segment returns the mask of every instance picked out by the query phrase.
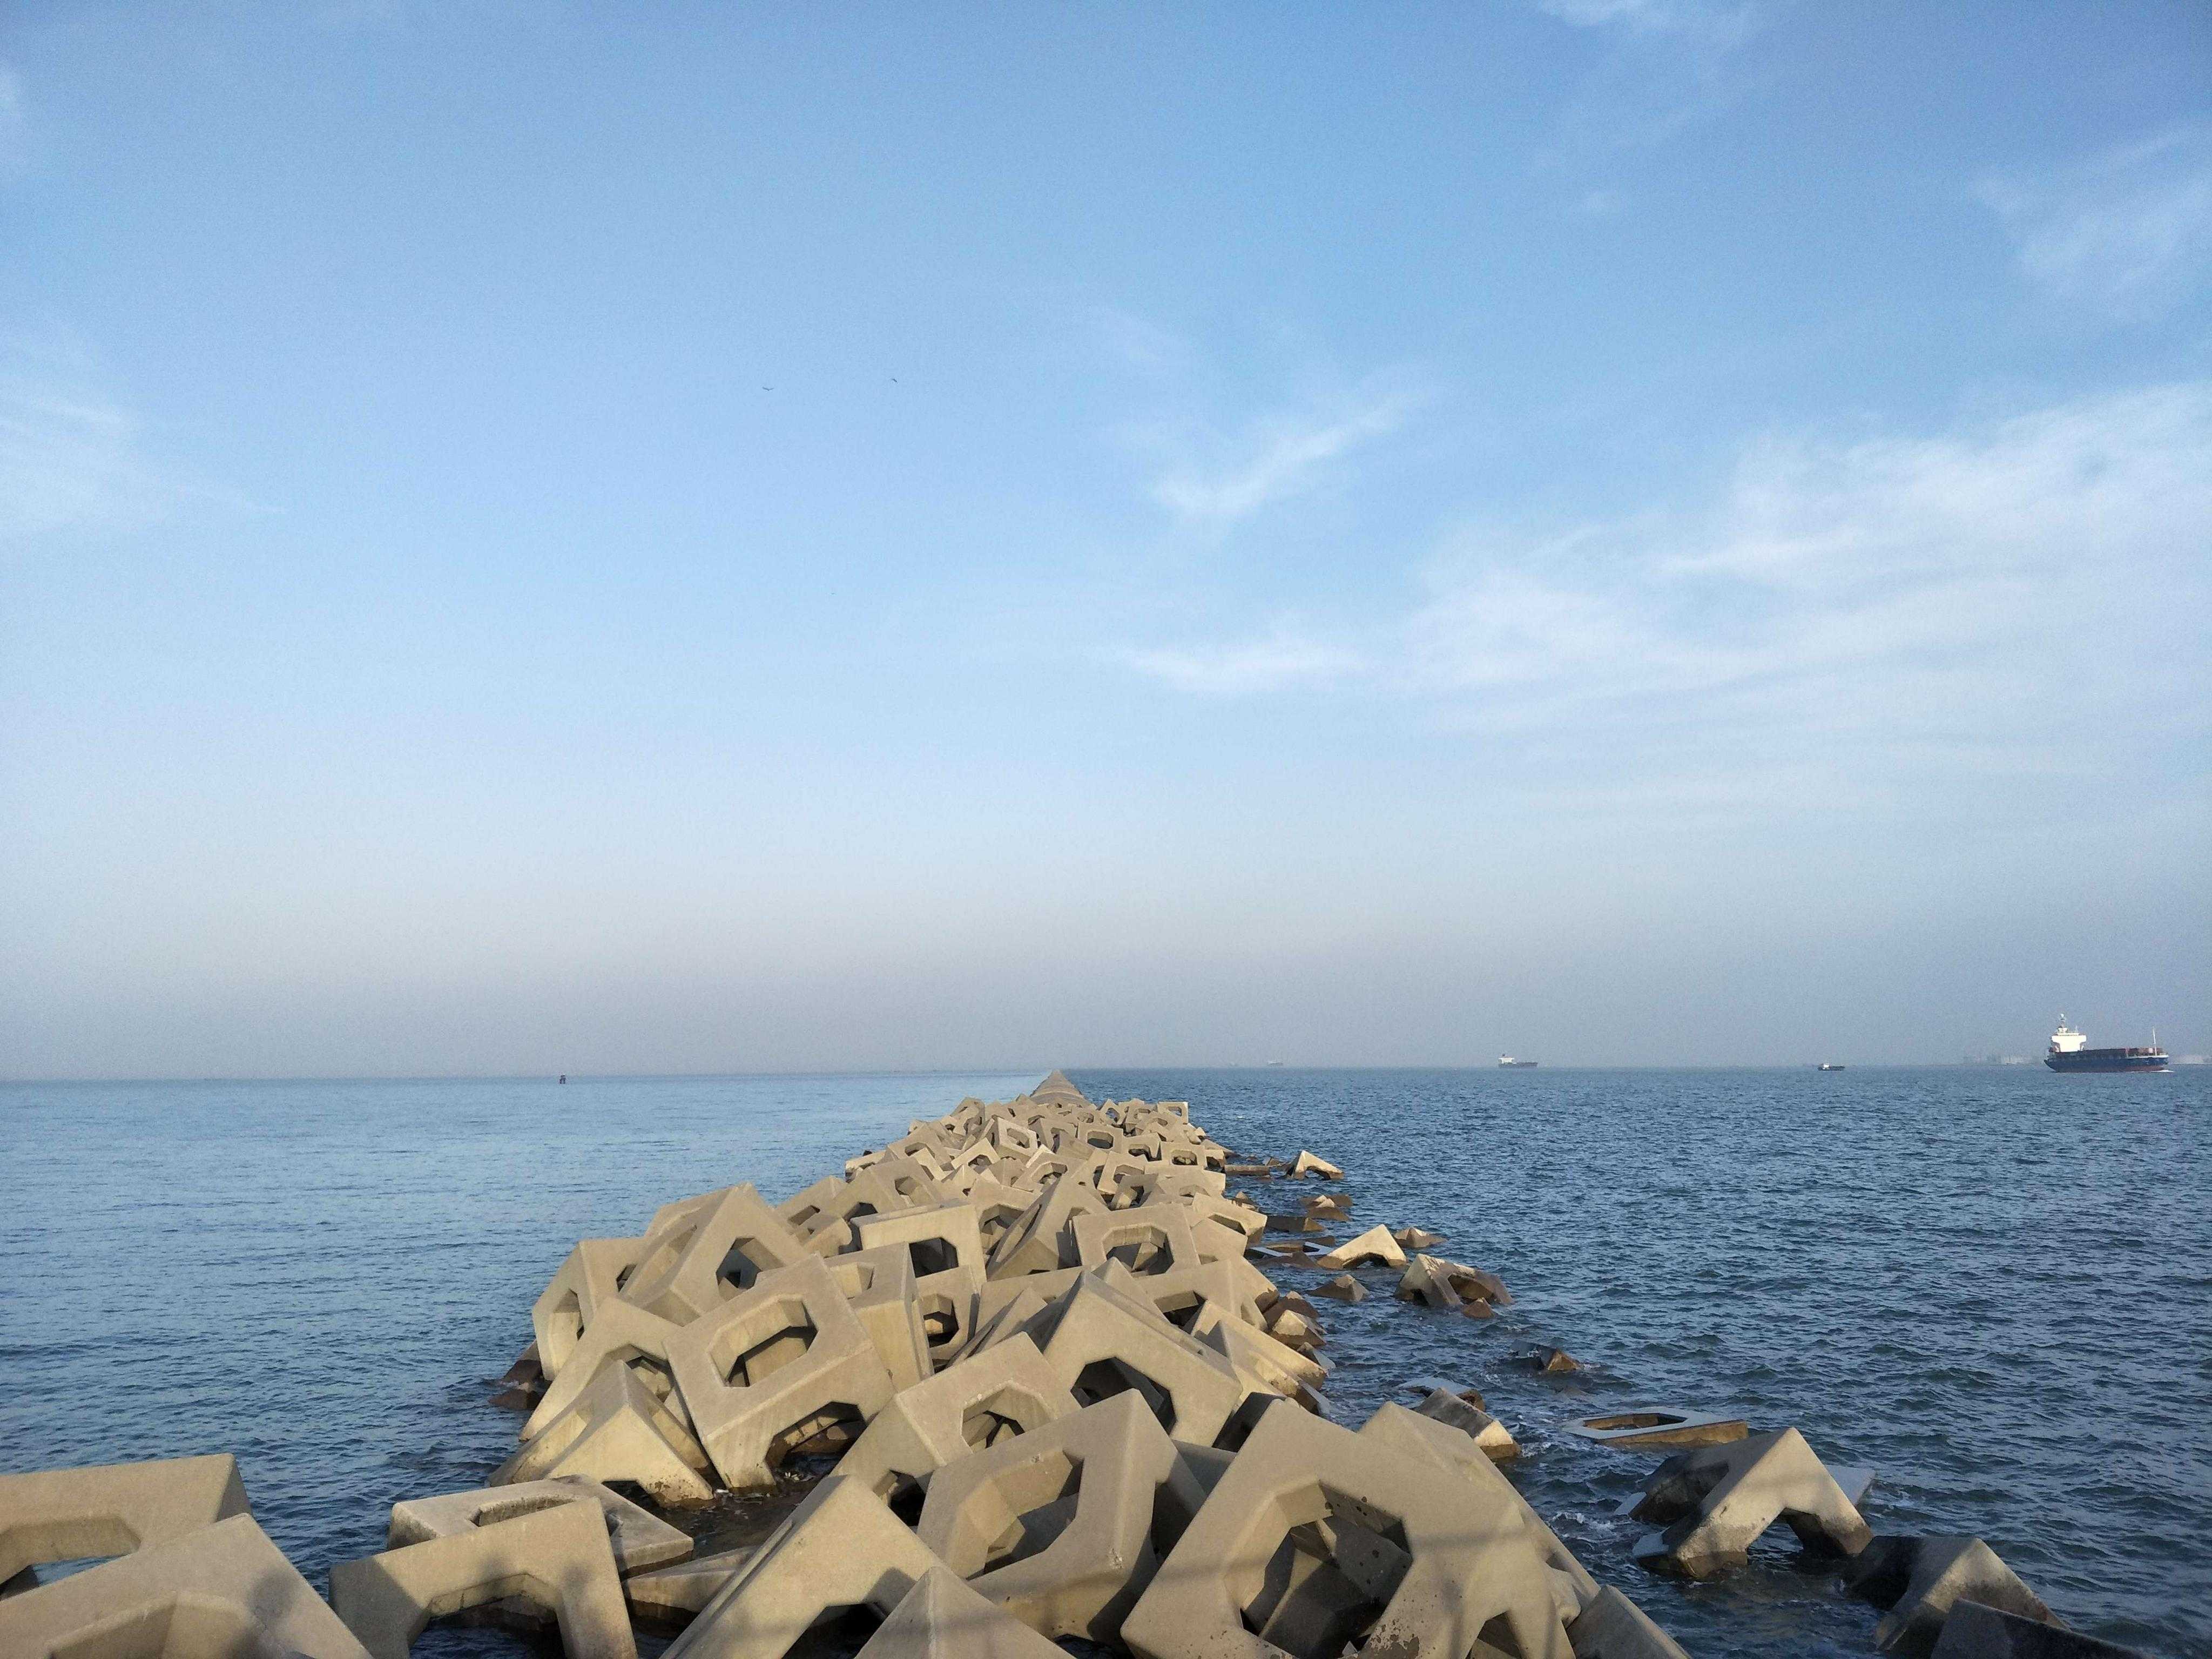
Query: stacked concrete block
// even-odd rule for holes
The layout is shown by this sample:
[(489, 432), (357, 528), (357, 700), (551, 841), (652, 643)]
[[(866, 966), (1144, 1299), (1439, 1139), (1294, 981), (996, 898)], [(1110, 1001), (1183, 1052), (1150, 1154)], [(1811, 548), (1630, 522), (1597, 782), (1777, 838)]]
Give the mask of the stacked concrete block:
[(1982, 1539), (1887, 1535), (1874, 1540), (1858, 1553), (1845, 1577), (1850, 1589), (1887, 1612), (1875, 1631), (1875, 1645), (1883, 1651), (1920, 1658), (1936, 1649), (1957, 1605), (1975, 1602), (2029, 1622), (2056, 1627), (2056, 1615)]
[(919, 1385), (902, 1391), (879, 1413), (838, 1464), (838, 1471), (887, 1500), (908, 1489), (926, 1486), (939, 1468), (1077, 1413), (1076, 1400), (1025, 1333), (1017, 1331), (1006, 1341), (961, 1361)]
[(1638, 1540), (1635, 1559), (1651, 1570), (1698, 1579), (1744, 1563), (1748, 1546), (1778, 1519), (1786, 1522), (1807, 1548), (1848, 1557), (1863, 1551), (1873, 1535), (1855, 1506), (1800, 1433), (1793, 1427), (1723, 1446), (1680, 1452), (1659, 1467), (1632, 1513), (1635, 1518), (1662, 1522), (1665, 1528)]
[(59, 1561), (122, 1555), (149, 1546), (164, 1544), (232, 1516), (250, 1513), (246, 1497), (234, 1457), (219, 1455), (0, 1475), (0, 1596), (35, 1588), (37, 1566)]
[(607, 1534), (618, 1571), (626, 1575), (688, 1559), (693, 1552), (693, 1541), (683, 1532), (599, 1482), (585, 1479), (561, 1478), (404, 1500), (392, 1505), (386, 1544), (389, 1551), (434, 1539), (453, 1537), (555, 1507), (579, 1504), (595, 1513), (599, 1528)]
[(492, 1478), (496, 1485), (568, 1476), (632, 1482), (656, 1502), (671, 1507), (705, 1504), (713, 1500), (710, 1460), (687, 1425), (628, 1367), (618, 1364), (603, 1367), (569, 1407), (511, 1457)]

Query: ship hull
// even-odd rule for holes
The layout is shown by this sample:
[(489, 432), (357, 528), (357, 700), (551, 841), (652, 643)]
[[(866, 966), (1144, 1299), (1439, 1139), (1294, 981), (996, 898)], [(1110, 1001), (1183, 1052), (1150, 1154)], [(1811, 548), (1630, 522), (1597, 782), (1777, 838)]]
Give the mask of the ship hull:
[(2169, 1059), (2164, 1053), (2155, 1050), (2116, 1049), (2086, 1049), (2046, 1056), (2045, 1064), (2051, 1071), (2063, 1073), (2107, 1073), (2163, 1072), (2168, 1067)]

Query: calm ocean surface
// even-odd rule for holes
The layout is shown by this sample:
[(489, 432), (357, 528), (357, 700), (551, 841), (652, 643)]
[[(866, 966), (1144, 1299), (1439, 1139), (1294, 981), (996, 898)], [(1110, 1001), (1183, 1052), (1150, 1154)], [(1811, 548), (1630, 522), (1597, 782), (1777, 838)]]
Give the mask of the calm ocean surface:
[[(1449, 1235), (1443, 1252), (1500, 1273), (1519, 1300), (1492, 1322), (1434, 1316), (1382, 1296), (1352, 1309), (1323, 1302), (1339, 1415), (1354, 1423), (1412, 1376), (1448, 1375), (1478, 1384), (1528, 1450), (1515, 1478), (1600, 1578), (1622, 1583), (1696, 1656), (1869, 1655), (1875, 1613), (1794, 1566), (1795, 1547), (1770, 1540), (1747, 1571), (1695, 1589), (1645, 1577), (1628, 1559), (1638, 1524), (1613, 1516), (1657, 1457), (1588, 1448), (1556, 1431), (1566, 1418), (1649, 1402), (1737, 1411), (1759, 1426), (1797, 1425), (1830, 1461), (1877, 1468), (1869, 1517), (1878, 1530), (1980, 1534), (2077, 1627), (2164, 1656), (2212, 1656), (2212, 1071), (2063, 1079), (2037, 1069), (1682, 1072), (1075, 1072), (1093, 1097), (1184, 1097), (1216, 1136), (1242, 1152), (1316, 1150), (1346, 1165), (1359, 1223), (1423, 1224)], [(511, 1449), (518, 1418), (486, 1404), (491, 1384), (529, 1339), (528, 1306), (576, 1237), (633, 1232), (662, 1200), (746, 1178), (778, 1198), (969, 1093), (1002, 1098), (1037, 1080), (1030, 1074), (852, 1078), (0, 1085), (0, 1469), (233, 1450), (261, 1522), (319, 1587), (331, 1561), (377, 1550), (393, 1499), (477, 1485)], [(1590, 1370), (1553, 1383), (1502, 1363), (1537, 1340), (1565, 1346)], [(497, 1632), (441, 1634), (441, 1652), (526, 1650)]]

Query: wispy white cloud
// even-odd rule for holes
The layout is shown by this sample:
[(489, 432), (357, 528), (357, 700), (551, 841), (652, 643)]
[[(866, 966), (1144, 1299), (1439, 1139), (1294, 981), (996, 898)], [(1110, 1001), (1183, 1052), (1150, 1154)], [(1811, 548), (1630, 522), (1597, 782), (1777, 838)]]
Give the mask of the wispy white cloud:
[(1316, 640), (1285, 621), (1261, 638), (1247, 641), (1187, 649), (1154, 649), (1131, 653), (1127, 660), (1138, 671), (1183, 690), (1211, 696), (1237, 696), (1282, 690), (1293, 686), (1334, 680), (1360, 671), (1364, 665), (1358, 653), (1346, 647)]
[[(1402, 389), (1367, 392), (1330, 408), (1270, 415), (1228, 438), (1212, 432), (1179, 434), (1171, 441), (1188, 452), (1171, 460), (1156, 478), (1152, 493), (1159, 504), (1184, 521), (1224, 526), (1248, 518), (1267, 506), (1310, 489), (1333, 474), (1352, 453), (1401, 428), (1418, 399)], [(1155, 432), (1153, 447), (1163, 447), (1168, 434)]]
[(1569, 100), (1562, 115), (1562, 135), (1578, 149), (1607, 151), (1654, 145), (1735, 104), (1754, 82), (1739, 61), (1743, 49), (1765, 27), (1768, 8), (1744, 0), (1537, 0), (1537, 9), (1590, 36), (1605, 48), (1604, 58), (1584, 86)]
[(2021, 268), (2028, 278), (2056, 297), (2129, 319), (2160, 313), (2212, 281), (2212, 127), (2193, 125), (2173, 129), (2109, 151), (2057, 173), (1985, 178), (1978, 188), (1981, 199), (1999, 215), (2015, 245)]
[(2069, 404), (1936, 436), (1752, 445), (1717, 499), (1701, 511), (1592, 525), (1545, 542), (1469, 535), (1446, 550), (1425, 574), (1429, 597), (1395, 623), (1358, 636), (1260, 642), (1138, 659), (1148, 672), (1199, 690), (1255, 694), (1320, 677), (1397, 694), (1494, 741), (1605, 765), (1614, 775), (1696, 775), (1931, 765), (1964, 774), (2032, 770), (2106, 752), (2118, 732), (2157, 744), (2211, 727), (2203, 643), (2212, 605), (2212, 386), (2189, 384)]
[(148, 455), (138, 417), (103, 388), (83, 353), (64, 342), (20, 338), (0, 342), (0, 545), (20, 544), (38, 537), (73, 530), (109, 532), (139, 528), (164, 518), (186, 500), (216, 501), (233, 508), (252, 510), (252, 504), (234, 495), (195, 483)]

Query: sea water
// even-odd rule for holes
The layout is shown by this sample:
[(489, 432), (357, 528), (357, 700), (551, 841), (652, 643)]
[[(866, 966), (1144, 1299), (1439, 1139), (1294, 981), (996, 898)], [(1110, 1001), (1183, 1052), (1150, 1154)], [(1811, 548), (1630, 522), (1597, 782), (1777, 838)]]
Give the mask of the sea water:
[[(1244, 1153), (1318, 1152), (1346, 1166), (1358, 1225), (1420, 1224), (1448, 1236), (1442, 1253), (1499, 1273), (1516, 1300), (1484, 1322), (1376, 1297), (1352, 1307), (1323, 1302), (1334, 1407), (1349, 1424), (1424, 1376), (1477, 1385), (1526, 1448), (1513, 1478), (1600, 1579), (1621, 1584), (1696, 1656), (1869, 1655), (1876, 1611), (1844, 1595), (1779, 1528), (1746, 1570), (1696, 1587), (1646, 1577), (1629, 1558), (1641, 1525), (1618, 1515), (1662, 1455), (1590, 1447), (1562, 1432), (1572, 1418), (1651, 1404), (1734, 1413), (1764, 1428), (1795, 1425), (1831, 1462), (1875, 1468), (1866, 1512), (1878, 1531), (1980, 1534), (2076, 1627), (2171, 1658), (2212, 1655), (2212, 1072), (2063, 1079), (2035, 1068), (1845, 1071), (1081, 1071), (1073, 1075), (1095, 1097), (1184, 1098), (1215, 1136)], [(332, 1562), (379, 1549), (392, 1500), (477, 1486), (512, 1449), (519, 1417), (488, 1404), (494, 1382), (529, 1340), (529, 1304), (577, 1237), (632, 1233), (666, 1199), (744, 1179), (778, 1199), (969, 1094), (1003, 1098), (1037, 1079), (1036, 1076), (0, 1085), (0, 1469), (234, 1451), (260, 1522), (319, 1589)], [(531, 1651), (503, 1632), (434, 1631), (418, 1655)], [(1565, 1346), (1586, 1369), (1541, 1378), (1510, 1363), (1537, 1343)], [(1292, 1207), (1282, 1184), (1246, 1183), (1266, 1207)], [(1273, 1268), (1285, 1285), (1310, 1286), (1313, 1269)]]

